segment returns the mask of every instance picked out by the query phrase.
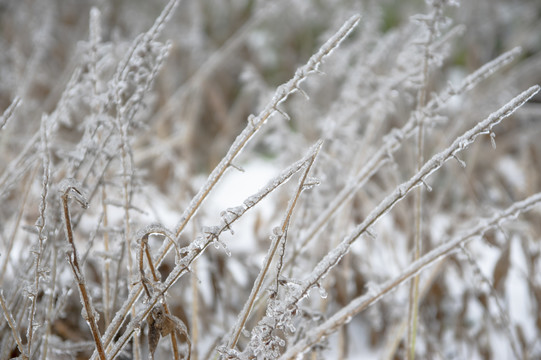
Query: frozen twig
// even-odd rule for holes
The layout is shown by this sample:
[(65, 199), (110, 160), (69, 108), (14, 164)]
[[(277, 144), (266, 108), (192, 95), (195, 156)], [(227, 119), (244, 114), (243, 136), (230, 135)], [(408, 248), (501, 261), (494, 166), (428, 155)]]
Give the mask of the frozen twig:
[[(124, 333), (112, 348), (108, 355), (113, 357), (120, 352), (134, 332), (136, 327), (145, 319), (155, 305), (164, 295), (171, 286), (183, 275), (190, 271), (190, 266), (207, 247), (219, 238), (222, 233), (229, 230), (232, 224), (260, 202), (264, 198), (278, 187), (284, 183), (297, 172), (304, 168), (307, 164), (311, 162), (322, 145), (320, 140), (310, 149), (307, 155), (287, 168), (274, 178), (269, 181), (267, 185), (254, 194), (250, 196), (244, 201), (242, 205), (228, 209), (223, 214), (220, 225), (207, 227), (206, 235), (198, 237), (187, 247), (180, 250), (182, 257), (177, 258), (177, 263), (164, 282), (154, 292), (152, 298), (148, 299), (144, 309), (139, 312), (129, 323)], [(113, 329), (119, 329), (123, 318), (118, 314), (125, 314), (134, 304), (142, 288), (140, 288), (133, 288), (128, 296), (127, 300), (124, 304), (118, 311), (110, 326), (104, 335), (104, 343), (109, 344), (113, 335)], [(157, 266), (155, 259), (154, 266)]]
[[(185, 210), (176, 228), (175, 235), (178, 238), (190, 220), (195, 214), (205, 199), (214, 187), (219, 181), (227, 169), (232, 166), (233, 162), (248, 142), (271, 116), (276, 112), (277, 106), (288, 98), (290, 94), (296, 91), (304, 79), (312, 73), (317, 72), (324, 58), (331, 54), (356, 26), (360, 19), (360, 15), (354, 15), (344, 23), (337, 33), (324, 43), (316, 54), (312, 56), (305, 65), (298, 69), (293, 77), (286, 83), (278, 87), (272, 99), (260, 113), (257, 117), (252, 117), (243, 131), (237, 137), (226, 154), (209, 176), (207, 180)], [(110, 325), (105, 334), (104, 343), (108, 344), (119, 329), (121, 323), (120, 319), (125, 318), (126, 314), (119, 311), (115, 317), (117, 320), (112, 321), (112, 328)], [(156, 266), (159, 266), (171, 248), (172, 243), (167, 243), (160, 250), (155, 262)], [(140, 286), (136, 292), (130, 292), (130, 296), (138, 297), (141, 293), (142, 289)], [(131, 297), (126, 300), (125, 305), (130, 304), (134, 304), (136, 299)]]
[(471, 144), (480, 134), (490, 134), (494, 126), (510, 115), (539, 91), (539, 86), (535, 85), (514, 98), (505, 105), (459, 137), (447, 148), (441, 152), (435, 155), (423, 165), (421, 169), (407, 181), (396, 187), (394, 191), (379, 203), (370, 213), (336, 248), (331, 251), (319, 262), (311, 273), (303, 283), (297, 294), (292, 299), (289, 305), (295, 305), (306, 296), (312, 287), (316, 286), (323, 278), (344, 256), (349, 250), (352, 244), (374, 224), (382, 216), (391, 210), (395, 204), (401, 200), (413, 189), (422, 184), (427, 177), (438, 169), (458, 152), (463, 150)]
[[(290, 200), (284, 217), (277, 232), (271, 236), (272, 241), (260, 271), (255, 281), (249, 296), (233, 328), (227, 346), (230, 350), (235, 348), (239, 338), (257, 298), (260, 293), (263, 282), (270, 268), (272, 262), (279, 247), (285, 240), (285, 235), (288, 229), (293, 210), (304, 187), (310, 170), (319, 150), (319, 147), (307, 163), (303, 174), (300, 180), (296, 191), (294, 195)], [(280, 276), (278, 272), (277, 277)]]
[(13, 319), (13, 315), (8, 307), (5, 299), (3, 294), (3, 290), (0, 288), (0, 305), (3, 310), (4, 316), (7, 322), (12, 331), (13, 336), (21, 353), (24, 360), (28, 360), (29, 357), (23, 344), (20, 335), (20, 331), (14, 318)]
[(460, 246), (476, 238), (482, 237), (486, 232), (498, 226), (504, 221), (512, 220), (520, 214), (529, 210), (541, 202), (541, 193), (537, 193), (521, 201), (515, 203), (506, 209), (487, 219), (479, 221), (479, 225), (474, 227), (462, 236), (458, 236), (440, 245), (409, 265), (400, 275), (377, 286), (378, 291), (375, 293), (368, 293), (354, 299), (322, 324), (309, 331), (304, 338), (289, 348), (280, 358), (282, 360), (289, 359), (293, 359), (299, 354), (304, 352), (327, 336), (331, 334), (345, 324), (350, 321), (352, 317), (375, 303), (391, 291), (401, 284), (410, 279), (428, 266), (443, 259), (453, 253)]
[(99, 330), (96, 317), (97, 313), (93, 306), (89, 291), (87, 289), (86, 283), (83, 272), (79, 264), (78, 256), (74, 240), (68, 202), (71, 195), (84, 208), (89, 207), (86, 199), (81, 192), (75, 185), (73, 181), (67, 180), (60, 186), (62, 193), (61, 197), (63, 209), (63, 216), (65, 224), (66, 236), (69, 246), (66, 256), (75, 279), (77, 283), (83, 306), (83, 315), (84, 319), (89, 325), (96, 347), (97, 352), (100, 360), (106, 360), (106, 357)]
[(4, 129), (3, 128), (12, 117), (16, 110), (18, 109), (22, 102), (20, 98), (16, 97), (0, 117), (0, 130)]
[[(399, 129), (394, 129), (385, 137), (382, 145), (369, 159), (350, 182), (348, 186), (343, 188), (310, 226), (300, 240), (298, 245), (286, 262), (286, 267), (291, 265), (303, 249), (310, 243), (329, 221), (366, 183), (377, 171), (392, 160), (392, 155), (401, 145), (404, 140), (414, 135), (419, 125), (415, 117), (411, 116), (409, 120)], [(469, 75), (456, 86), (449, 85), (438, 97), (434, 97), (424, 106), (420, 112), (435, 112), (439, 110), (455, 96), (463, 94), (472, 89), (479, 83), (521, 54), (521, 49), (517, 47), (501, 55), (497, 58), (484, 65)], [(466, 164), (454, 154), (453, 158), (463, 166)]]
[(53, 310), (54, 301), (56, 286), (57, 262), (57, 251), (56, 247), (53, 247), (52, 255), (51, 276), (51, 282), (50, 293), (48, 297), (48, 301), (47, 306), (45, 317), (45, 333), (41, 348), (41, 359), (44, 360), (48, 359), (47, 355), (49, 343), (49, 338), (51, 331), (53, 316), (54, 308)]
[(34, 331), (34, 320), (36, 311), (36, 307), (41, 278), (44, 270), (41, 268), (41, 264), (46, 240), (45, 230), (46, 220), (47, 198), (48, 194), (50, 177), (50, 158), (48, 141), (47, 122), (47, 116), (43, 116), (40, 129), (41, 135), (41, 143), (43, 162), (42, 194), (39, 209), (39, 216), (36, 225), (38, 232), (38, 245), (36, 253), (35, 251), (34, 272), (34, 287), (31, 295), (32, 299), (32, 303), (29, 316), (29, 324), (27, 332), (28, 352), (31, 357), (32, 355), (32, 343)]

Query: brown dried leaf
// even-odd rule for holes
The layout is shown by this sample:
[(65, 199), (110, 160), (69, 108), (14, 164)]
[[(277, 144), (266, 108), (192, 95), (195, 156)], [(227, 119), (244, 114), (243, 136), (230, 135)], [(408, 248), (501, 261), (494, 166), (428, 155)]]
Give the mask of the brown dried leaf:
[[(155, 307), (150, 314), (148, 322), (149, 326), (149, 350), (151, 353), (152, 359), (155, 350), (160, 339), (160, 336), (164, 337), (173, 333), (177, 334), (179, 338), (185, 337), (189, 349), (191, 349), (191, 342), (186, 325), (177, 317), (170, 314), (166, 314), (162, 306), (161, 305)], [(190, 357), (190, 352), (188, 355), (188, 360)]]
[(159, 331), (157, 322), (153, 316), (154, 314), (154, 309), (152, 313), (148, 318), (148, 323), (149, 327), (148, 338), (149, 350), (151, 359), (154, 359), (154, 354), (160, 339), (160, 329)]

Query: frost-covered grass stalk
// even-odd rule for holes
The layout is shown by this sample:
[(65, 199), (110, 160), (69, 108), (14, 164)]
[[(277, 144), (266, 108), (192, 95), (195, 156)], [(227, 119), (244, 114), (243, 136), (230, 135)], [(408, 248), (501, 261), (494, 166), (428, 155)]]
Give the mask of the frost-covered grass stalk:
[(451, 0), (354, 2), (348, 1), (202, 1), (118, 2), (45, 0), (41, 2), (11, 2), (0, 7), (0, 305), (0, 359), (200, 359), (541, 358), (540, 238), (541, 166), (540, 121), (541, 45), (537, 36), (541, 3), (483, 0), (459, 4)]

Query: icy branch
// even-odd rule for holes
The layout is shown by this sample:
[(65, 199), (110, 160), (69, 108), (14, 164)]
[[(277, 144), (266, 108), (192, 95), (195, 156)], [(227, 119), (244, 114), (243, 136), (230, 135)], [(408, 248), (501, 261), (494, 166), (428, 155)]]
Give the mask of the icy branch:
[[(260, 201), (279, 186), (284, 183), (294, 174), (307, 166), (312, 162), (322, 145), (322, 141), (318, 141), (315, 145), (311, 147), (307, 155), (300, 160), (291, 165), (277, 176), (268, 182), (267, 185), (244, 201), (242, 205), (226, 210), (220, 225), (207, 227), (209, 233), (203, 237), (197, 237), (189, 246), (179, 251), (185, 255), (176, 261), (176, 265), (162, 285), (147, 302), (145, 308), (128, 325), (127, 329), (118, 341), (111, 352), (113, 356), (125, 346), (137, 326), (148, 314), (152, 308), (172, 285), (184, 274), (188, 272), (190, 266), (197, 257), (218, 237), (224, 232), (229, 230), (231, 224), (237, 220), (247, 211), (252, 208)], [(142, 286), (133, 288), (126, 301), (118, 312), (104, 335), (104, 343), (109, 344), (114, 334), (120, 326), (125, 315), (134, 304), (141, 291)]]
[(457, 152), (463, 150), (467, 147), (481, 134), (490, 134), (494, 126), (510, 115), (539, 91), (539, 86), (536, 85), (523, 92), (498, 110), (459, 137), (446, 149), (435, 155), (421, 167), (419, 171), (406, 182), (396, 187), (394, 191), (383, 200), (348, 237), (345, 238), (337, 248), (327, 254), (318, 264), (308, 278), (301, 294), (297, 301), (306, 295), (310, 288), (319, 282), (340, 260), (349, 250), (352, 243), (356, 240), (383, 215), (391, 210), (396, 203), (401, 200), (413, 189), (423, 183), (427, 177), (438, 169), (447, 161), (454, 158)]
[(376, 291), (357, 297), (322, 324), (308, 332), (305, 337), (287, 350), (279, 359), (294, 359), (297, 355), (302, 353), (318, 342), (338, 329), (350, 320), (355, 315), (369, 307), (398, 286), (411, 278), (430, 265), (445, 258), (454, 252), (456, 248), (476, 238), (482, 237), (486, 232), (498, 226), (504, 221), (515, 219), (518, 215), (531, 209), (541, 202), (541, 193), (537, 193), (522, 201), (516, 202), (505, 210), (498, 213), (488, 219), (479, 221), (479, 225), (473, 228), (464, 235), (456, 237), (432, 250), (413, 263), (398, 276), (376, 287)]
[[(263, 282), (269, 270), (273, 260), (279, 247), (285, 245), (286, 234), (289, 227), (291, 217), (295, 206), (299, 198), (301, 193), (305, 187), (309, 172), (322, 143), (318, 143), (312, 157), (309, 158), (303, 175), (299, 180), (298, 186), (294, 195), (290, 200), (285, 214), (279, 227), (275, 229), (274, 233), (271, 237), (272, 242), (269, 248), (261, 269), (255, 281), (250, 294), (232, 330), (227, 346), (231, 349), (235, 348), (249, 315), (262, 288)], [(281, 268), (279, 268), (275, 278), (279, 278)]]
[(12, 117), (14, 113), (21, 104), (22, 102), (20, 98), (16, 97), (0, 117), (0, 130), (4, 129), (3, 128)]
[[(399, 129), (393, 129), (388, 135), (384, 137), (384, 142), (381, 146), (369, 159), (354, 177), (348, 186), (344, 187), (312, 224), (308, 229), (299, 242), (299, 246), (289, 258), (286, 262), (287, 267), (295, 260), (298, 255), (308, 244), (324, 227), (337, 211), (342, 208), (369, 179), (386, 164), (392, 160), (392, 154), (400, 147), (403, 140), (413, 135), (418, 128), (419, 124), (416, 120), (415, 116), (411, 116), (409, 120)], [(513, 60), (521, 53), (521, 49), (517, 47), (501, 55), (497, 58), (484, 65), (466, 77), (456, 88), (452, 86), (447, 87), (440, 96), (432, 98), (420, 112), (434, 112), (442, 107), (454, 96), (462, 94), (472, 89), (499, 69)], [(454, 154), (453, 157), (461, 166), (465, 167), (465, 163)]]
[[(236, 158), (252, 137), (262, 126), (276, 111), (277, 106), (282, 102), (286, 100), (289, 95), (297, 90), (301, 82), (310, 74), (317, 71), (324, 58), (330, 54), (349, 34), (356, 26), (360, 19), (360, 15), (355, 15), (348, 20), (344, 24), (335, 35), (322, 45), (318, 52), (311, 57), (305, 65), (296, 71), (294, 77), (284, 84), (278, 87), (275, 94), (270, 102), (257, 117), (248, 117), (253, 121), (249, 121), (244, 130), (237, 137), (225, 156), (211, 173), (207, 180), (185, 210), (176, 228), (175, 234), (177, 238), (182, 232), (191, 218), (193, 217), (205, 199), (224, 174), (227, 169), (232, 166)], [(108, 344), (119, 329), (120, 324), (120, 320), (114, 320), (111, 325), (107, 330), (104, 337), (104, 343)], [(167, 243), (161, 248), (155, 262), (158, 267), (172, 247), (171, 243)], [(122, 312), (118, 312), (115, 319), (123, 318), (126, 314)], [(139, 287), (137, 292), (133, 293), (137, 298), (141, 293), (143, 287)], [(125, 303), (134, 303), (136, 299), (128, 298)]]

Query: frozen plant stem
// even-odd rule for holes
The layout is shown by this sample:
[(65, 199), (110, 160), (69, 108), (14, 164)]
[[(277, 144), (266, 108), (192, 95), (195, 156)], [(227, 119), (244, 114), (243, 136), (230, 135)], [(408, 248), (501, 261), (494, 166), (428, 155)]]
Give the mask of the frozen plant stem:
[[(104, 258), (103, 271), (103, 296), (102, 300), (104, 309), (103, 309), (105, 321), (105, 324), (107, 327), (111, 320), (111, 314), (110, 273), (110, 268), (111, 258)], [(104, 244), (104, 250), (106, 254), (109, 254), (109, 232), (107, 229), (109, 224), (107, 207), (106, 200), (106, 188), (105, 183), (101, 189), (101, 199), (103, 218), (103, 225), (105, 230), (103, 234)]]
[(45, 213), (47, 208), (47, 198), (49, 186), (50, 172), (50, 166), (49, 151), (47, 135), (47, 118), (45, 115), (42, 119), (40, 130), (41, 130), (41, 140), (43, 159), (43, 171), (42, 192), (39, 210), (39, 216), (36, 225), (38, 232), (38, 249), (35, 253), (34, 269), (34, 288), (32, 292), (32, 302), (29, 317), (29, 324), (27, 332), (28, 352), (29, 356), (32, 356), (32, 343), (34, 331), (34, 321), (35, 317), (37, 300), (43, 269), (41, 269), (41, 264), (46, 238), (45, 233), (46, 217)]
[[(189, 272), (189, 268), (193, 263), (213, 241), (218, 238), (224, 231), (228, 231), (233, 223), (243, 216), (246, 212), (254, 207), (264, 198), (278, 187), (284, 183), (293, 175), (302, 169), (314, 156), (321, 146), (323, 142), (319, 141), (310, 149), (307, 155), (287, 168), (274, 178), (268, 182), (266, 186), (244, 201), (243, 205), (229, 210), (224, 213), (231, 213), (232, 217), (222, 220), (221, 224), (211, 233), (207, 234), (200, 244), (193, 242), (184, 250), (188, 252), (177, 264), (160, 287), (147, 302), (144, 309), (126, 326), (126, 330), (109, 352), (110, 357), (116, 356), (126, 344), (136, 328), (145, 318), (150, 312), (155, 305), (165, 294), (168, 290), (180, 277)], [(117, 313), (125, 313), (133, 304), (127, 301)], [(137, 298), (132, 294), (140, 290), (133, 288), (128, 300)], [(116, 321), (121, 321), (120, 317), (116, 316), (112, 323), (114, 325)], [(107, 337), (107, 332), (103, 337)]]
[(0, 117), (0, 130), (2, 130), (7, 123), (12, 117), (17, 108), (21, 105), (22, 101), (19, 97), (16, 97), (9, 106)]
[(22, 355), (23, 359), (28, 360), (29, 358), (27, 354), (23, 345), (22, 340), (19, 334), (19, 330), (16, 324), (12, 314), (7, 305), (3, 294), (3, 290), (0, 288), (0, 306), (1, 306), (6, 320), (8, 324), (12, 331), (13, 336)]
[(529, 210), (541, 202), (541, 193), (537, 193), (522, 201), (517, 202), (506, 209), (485, 220), (480, 220), (478, 225), (462, 236), (457, 237), (440, 245), (433, 250), (427, 253), (414, 262), (398, 276), (378, 286), (379, 291), (376, 294), (370, 293), (357, 297), (327, 320), (323, 323), (315, 328), (309, 331), (303, 339), (288, 349), (279, 360), (293, 359), (344, 325), (354, 316), (378, 301), (384, 296), (401, 284), (410, 279), (428, 266), (443, 259), (453, 253), (460, 245), (464, 245), (468, 242), (476, 238), (482, 237), (487, 231), (496, 227), (503, 222), (516, 218), (520, 214)]
[[(250, 294), (242, 310), (234, 327), (227, 346), (231, 349), (235, 348), (244, 327), (261, 289), (264, 280), (270, 268), (271, 264), (280, 245), (285, 242), (285, 238), (292, 214), (295, 206), (305, 185), (308, 174), (316, 158), (319, 148), (318, 148), (308, 163), (300, 180), (295, 194), (289, 203), (284, 217), (280, 226), (280, 232), (272, 236), (272, 242), (265, 259), (262, 268), (255, 281)], [(279, 269), (277, 276), (278, 278), (280, 269)]]
[(292, 301), (293, 306), (308, 294), (309, 290), (318, 284), (323, 277), (338, 263), (349, 250), (351, 245), (362, 235), (382, 216), (393, 208), (395, 204), (401, 200), (414, 188), (424, 183), (425, 179), (431, 174), (439, 169), (446, 162), (451, 159), (455, 158), (457, 153), (468, 147), (480, 134), (491, 134), (494, 126), (510, 115), (539, 91), (539, 86), (535, 85), (517, 96), (498, 110), (456, 139), (448, 148), (437, 154), (424, 164), (420, 171), (418, 172), (407, 181), (396, 187), (394, 191), (381, 201), (377, 207), (373, 209), (363, 222), (356, 227), (352, 233), (348, 236), (333, 250), (326, 255), (316, 266), (305, 282), (300, 292)]
[[(413, 114), (405, 125), (398, 129), (393, 129), (388, 135), (384, 137), (384, 142), (378, 150), (368, 160), (354, 178), (349, 186), (343, 188), (334, 199), (310, 226), (299, 242), (300, 244), (293, 252), (286, 262), (285, 268), (288, 268), (295, 260), (304, 248), (316, 237), (329, 221), (347, 202), (351, 200), (356, 193), (377, 171), (392, 160), (392, 155), (401, 145), (404, 139), (414, 135), (417, 130), (419, 123)], [(450, 86), (440, 95), (431, 99), (421, 110), (423, 112), (435, 112), (441, 108), (451, 99), (455, 96), (463, 94), (472, 89), (479, 83), (513, 60), (521, 53), (521, 49), (517, 47), (501, 55), (497, 58), (484, 65), (466, 77), (456, 88)]]
[[(186, 225), (196, 212), (206, 197), (218, 182), (229, 167), (233, 165), (233, 161), (238, 155), (253, 136), (272, 115), (279, 111), (278, 106), (288, 98), (290, 94), (300, 90), (300, 86), (303, 80), (313, 72), (317, 72), (323, 59), (331, 53), (345, 38), (359, 22), (360, 16), (355, 15), (348, 19), (336, 34), (332, 37), (321, 47), (317, 53), (313, 55), (305, 65), (296, 71), (294, 77), (287, 82), (278, 87), (272, 99), (258, 116), (250, 116), (246, 127), (236, 139), (224, 157), (212, 172), (198, 193), (192, 200), (182, 216), (176, 231), (177, 239), (184, 229)], [(160, 264), (172, 245), (169, 243), (160, 253), (157, 264)]]
[(51, 322), (53, 310), (55, 290), (56, 289), (57, 259), (57, 250), (56, 246), (53, 246), (52, 257), (51, 282), (51, 290), (49, 295), (46, 313), (45, 334), (44, 339), (42, 343), (42, 351), (41, 349), (42, 356), (42, 360), (48, 359), (47, 354), (48, 351), (49, 337), (51, 333)]
[[(272, 99), (261, 112), (258, 116), (250, 116), (246, 127), (237, 137), (224, 157), (216, 167), (185, 210), (177, 226), (175, 234), (177, 240), (190, 220), (195, 214), (205, 199), (229, 167), (233, 166), (234, 161), (252, 137), (277, 110), (278, 105), (286, 100), (291, 94), (300, 89), (300, 85), (309, 75), (318, 71), (323, 59), (331, 54), (357, 25), (360, 19), (360, 15), (354, 15), (344, 23), (337, 33), (325, 42), (318, 51), (309, 59), (307, 63), (296, 71), (294, 76), (286, 83), (278, 87)], [(119, 310), (104, 335), (104, 344), (109, 344), (120, 328), (122, 321), (128, 314)], [(131, 292), (122, 309), (128, 310), (142, 293), (142, 289), (140, 285), (135, 292)], [(155, 266), (159, 267), (171, 248), (172, 243), (166, 243), (159, 252), (155, 261)]]
[(95, 316), (95, 310), (92, 305), (91, 298), (87, 289), (86, 284), (82, 270), (79, 265), (77, 252), (73, 236), (68, 202), (70, 197), (70, 192), (74, 193), (76, 199), (83, 208), (87, 208), (88, 205), (79, 190), (72, 186), (67, 186), (61, 196), (63, 208), (63, 214), (65, 223), (67, 240), (71, 248), (71, 249), (67, 251), (67, 259), (78, 286), (79, 292), (84, 308), (85, 320), (89, 326), (96, 346), (96, 350), (100, 359), (101, 360), (106, 360), (106, 357), (100, 335)]
[[(424, 46), (424, 52), (422, 68), (422, 84), (418, 94), (417, 104), (415, 114), (418, 122), (417, 135), (417, 150), (416, 171), (420, 170), (424, 161), (424, 130), (425, 114), (421, 111), (425, 106), (427, 96), (429, 73), (429, 60), (431, 56), (430, 46), (433, 43), (436, 30), (436, 22), (441, 15), (442, 5), (440, 2), (435, 2), (430, 18), (426, 24), (428, 32), (428, 38)], [(410, 285), (408, 320), (407, 345), (407, 352), (408, 360), (413, 360), (415, 357), (415, 344), (417, 327), (418, 311), (419, 283), (419, 275), (415, 275)], [(413, 257), (414, 261), (419, 259), (422, 251), (422, 235), (423, 231), (422, 216), (423, 187), (417, 187), (415, 192), (414, 211), (414, 253)]]
[[(153, 263), (148, 244), (148, 239), (149, 235), (154, 234), (158, 234), (162, 235), (166, 238), (169, 238), (170, 241), (175, 241), (170, 238), (166, 231), (159, 231), (150, 231), (144, 234), (141, 239), (140, 244), (139, 265), (139, 269), (141, 277), (141, 283), (143, 286), (148, 299), (152, 297), (151, 293), (146, 284), (147, 280), (145, 277), (144, 268), (144, 257), (146, 257), (153, 279), (154, 283), (159, 283), (161, 280), (157, 273), (156, 269)], [(171, 343), (174, 360), (179, 360), (180, 358), (175, 332), (170, 332), (171, 339)], [(171, 315), (169, 308), (166, 301), (164, 300), (162, 305), (163, 309), (165, 315)]]

